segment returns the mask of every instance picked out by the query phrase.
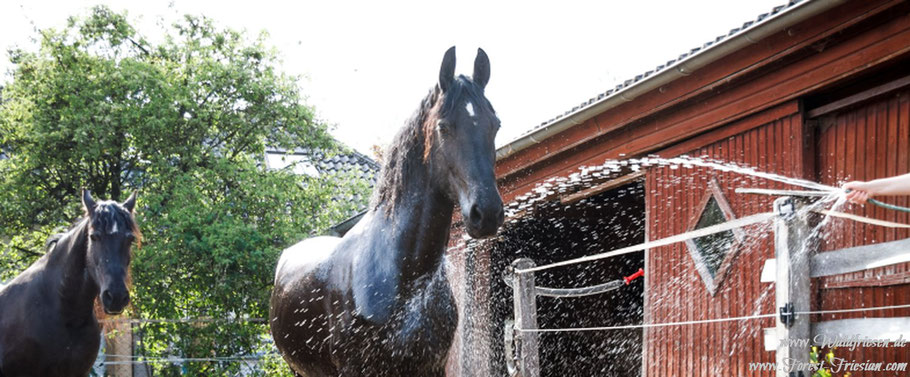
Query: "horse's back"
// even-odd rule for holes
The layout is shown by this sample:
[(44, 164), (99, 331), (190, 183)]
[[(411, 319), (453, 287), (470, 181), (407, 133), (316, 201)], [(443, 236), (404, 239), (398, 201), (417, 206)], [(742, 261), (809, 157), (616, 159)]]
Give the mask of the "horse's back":
[(316, 268), (323, 262), (329, 258), (337, 246), (341, 239), (337, 237), (322, 236), (307, 239), (297, 243), (289, 247), (282, 252), (276, 269), (275, 282), (275, 286), (285, 284), (299, 275)]

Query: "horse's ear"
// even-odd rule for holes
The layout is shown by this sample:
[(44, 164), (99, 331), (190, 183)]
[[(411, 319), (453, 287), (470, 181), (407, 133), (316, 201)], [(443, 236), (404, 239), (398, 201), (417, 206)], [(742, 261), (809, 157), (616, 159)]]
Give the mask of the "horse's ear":
[(449, 88), (454, 79), (454, 75), (456, 64), (455, 46), (453, 46), (446, 51), (443, 59), (439, 75), (439, 81), (438, 86), (444, 93)]
[(86, 211), (89, 215), (93, 214), (96, 206), (95, 202), (91, 195), (91, 192), (87, 189), (82, 189), (82, 203)]
[(490, 75), (490, 63), (487, 55), (482, 48), (478, 48), (477, 56), (474, 63), (474, 72), (472, 78), (474, 82), (478, 85), (483, 88), (487, 85)]
[(135, 207), (137, 194), (137, 191), (134, 190), (131, 194), (126, 201), (121, 204), (122, 206), (132, 213)]

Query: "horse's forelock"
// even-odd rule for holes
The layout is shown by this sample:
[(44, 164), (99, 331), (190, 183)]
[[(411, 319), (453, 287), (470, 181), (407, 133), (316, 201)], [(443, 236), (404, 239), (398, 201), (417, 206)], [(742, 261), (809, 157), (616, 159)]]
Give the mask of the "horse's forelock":
[(111, 229), (124, 230), (128, 230), (134, 233), (138, 237), (138, 230), (133, 215), (121, 205), (113, 201), (106, 201), (98, 204), (91, 218), (91, 224), (92, 228), (103, 231), (107, 231)]
[(424, 148), (423, 157), (425, 162), (429, 159), (435, 140), (436, 133), (435, 131), (437, 120), (447, 117), (458, 108), (462, 107), (467, 102), (480, 106), (486, 107), (491, 111), (495, 111), (485, 96), (483, 88), (478, 85), (464, 75), (459, 75), (444, 93), (439, 93), (438, 86), (434, 92), (435, 98), (431, 107), (428, 111), (427, 116), (423, 124), (424, 142)]

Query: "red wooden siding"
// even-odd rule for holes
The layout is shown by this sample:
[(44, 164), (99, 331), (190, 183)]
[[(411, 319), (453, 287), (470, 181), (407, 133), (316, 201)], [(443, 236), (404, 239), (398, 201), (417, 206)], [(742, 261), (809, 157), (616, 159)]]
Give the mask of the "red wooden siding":
[[(747, 316), (774, 312), (774, 291), (772, 285), (759, 283), (761, 267), (765, 260), (774, 256), (770, 227), (751, 227), (747, 232), (748, 236), (730, 270), (713, 297), (708, 293), (684, 244), (653, 249), (648, 252), (649, 278), (646, 290), (650, 323), (661, 323)], [(772, 362), (775, 354), (763, 350), (762, 328), (775, 326), (772, 318), (745, 321), (656, 328), (647, 330), (647, 376), (757, 376), (763, 373), (749, 371), (749, 362)], [(653, 240), (685, 232), (690, 220), (698, 215), (698, 204), (708, 189), (708, 181), (715, 178), (737, 217), (772, 211), (773, 197), (737, 194), (733, 190), (738, 187), (783, 188), (783, 185), (734, 173), (722, 173), (707, 169), (674, 169), (663, 167), (649, 170), (646, 183), (649, 239)], [(795, 112), (769, 122), (687, 152), (691, 156), (705, 156), (796, 177), (804, 175), (803, 152), (803, 129), (801, 116)]]
[[(656, 154), (664, 158), (685, 154), (744, 164), (764, 171), (837, 185), (848, 179), (870, 179), (910, 172), (910, 89), (816, 119), (805, 119), (800, 105), (837, 99), (890, 77), (905, 77), (910, 51), (910, 2), (895, 0), (851, 1), (779, 32), (676, 81), (609, 110), (497, 162), (496, 174), (504, 202), (513, 201), (549, 178), (569, 176), (583, 166), (601, 165), (605, 160)], [(759, 283), (763, 262), (774, 256), (770, 223), (761, 231), (754, 226), (715, 295), (709, 294), (684, 243), (653, 249), (646, 254), (645, 318), (648, 323), (704, 320), (774, 313), (774, 285)], [(749, 362), (774, 362), (775, 353), (764, 351), (762, 329), (775, 326), (774, 318), (756, 320), (656, 328), (644, 330), (644, 354), (646, 376), (773, 376), (772, 371), (750, 371)], [(791, 188), (774, 182), (702, 169), (655, 167), (647, 170), (645, 201), (648, 239), (653, 240), (685, 232), (698, 210), (709, 180), (716, 179), (737, 218), (772, 210), (773, 197), (734, 193), (736, 187)], [(910, 304), (910, 263), (858, 273), (812, 280), (812, 308), (832, 309)], [(839, 236), (820, 246), (826, 250), (910, 237), (910, 231), (896, 231), (833, 219), (827, 233)], [(910, 361), (910, 346), (902, 349), (863, 349), (850, 353), (839, 350), (836, 355), (852, 361)], [(867, 206), (860, 208), (847, 207), (845, 211), (910, 224), (910, 215)], [(478, 253), (477, 269), (456, 276), (463, 281), (490, 281), (489, 254)], [(910, 310), (816, 316), (813, 321), (870, 316), (910, 316)], [(469, 352), (455, 351), (461, 362), (449, 371), (478, 372)], [(910, 198), (887, 199), (894, 204), (910, 206)], [(454, 257), (454, 263), (463, 269), (469, 259)], [(462, 344), (465, 349), (482, 349), (485, 345)], [(492, 331), (499, 342), (500, 329)], [(465, 287), (461, 298), (472, 291)]]
[[(910, 172), (910, 91), (904, 90), (873, 102), (820, 119), (817, 140), (818, 181), (835, 186), (848, 180), (868, 180)], [(836, 309), (910, 304), (910, 264), (901, 264), (864, 271), (823, 278), (817, 281), (818, 303), (821, 309)], [(891, 241), (910, 237), (910, 231), (863, 224), (834, 218), (826, 228), (826, 242), (820, 246), (822, 250), (828, 250)], [(863, 348), (851, 353), (840, 349), (836, 354), (849, 360), (877, 362), (881, 361), (910, 360), (910, 347), (893, 348)], [(860, 206), (847, 204), (842, 211), (885, 220), (910, 223), (909, 214), (870, 205)], [(817, 316), (814, 320), (825, 320), (849, 318), (910, 316), (910, 309)], [(878, 198), (902, 206), (910, 206), (907, 197)], [(864, 374), (853, 373), (857, 377)], [(875, 376), (890, 375), (882, 373)]]

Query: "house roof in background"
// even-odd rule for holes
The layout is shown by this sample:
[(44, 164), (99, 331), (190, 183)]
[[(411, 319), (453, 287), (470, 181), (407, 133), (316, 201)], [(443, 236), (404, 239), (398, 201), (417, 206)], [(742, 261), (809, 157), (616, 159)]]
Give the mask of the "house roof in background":
[[(290, 152), (282, 149), (270, 148), (265, 151), (265, 161), (268, 168), (279, 169), (288, 167), (290, 163), (298, 163), (292, 170), (298, 174), (304, 174), (313, 176), (327, 174), (346, 173), (367, 181), (371, 188), (375, 185), (380, 168), (380, 164), (363, 154), (349, 148), (341, 152), (329, 156), (323, 151), (304, 148), (298, 148)], [(328, 231), (331, 236), (342, 236), (362, 218), (369, 204), (369, 198), (358, 195), (351, 197), (333, 197), (334, 202), (342, 200), (355, 202), (362, 204), (349, 214), (347, 219), (331, 227)]]
[[(307, 162), (320, 174), (353, 173), (355, 176), (369, 181), (371, 186), (375, 183), (377, 174), (381, 167), (378, 163), (367, 156), (352, 149), (349, 149), (329, 156), (323, 151), (304, 148), (298, 148), (293, 151), (287, 151), (282, 149), (270, 148), (265, 153), (272, 156), (289, 156), (299, 158)], [(273, 165), (269, 168), (281, 168)]]

